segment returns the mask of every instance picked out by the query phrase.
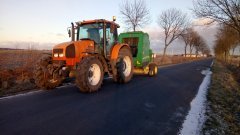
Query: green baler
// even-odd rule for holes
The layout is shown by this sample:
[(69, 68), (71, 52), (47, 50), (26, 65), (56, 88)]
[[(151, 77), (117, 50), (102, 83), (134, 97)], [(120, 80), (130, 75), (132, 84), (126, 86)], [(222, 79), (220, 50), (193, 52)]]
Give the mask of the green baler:
[(134, 61), (134, 73), (137, 74), (149, 74), (147, 75), (153, 76), (157, 74), (158, 68), (156, 64), (156, 63), (153, 62), (153, 60), (155, 56), (150, 48), (149, 34), (148, 36), (148, 34), (141, 31), (137, 31), (139, 32), (131, 32), (121, 33), (119, 36), (119, 42), (128, 44), (131, 48), (132, 54)]

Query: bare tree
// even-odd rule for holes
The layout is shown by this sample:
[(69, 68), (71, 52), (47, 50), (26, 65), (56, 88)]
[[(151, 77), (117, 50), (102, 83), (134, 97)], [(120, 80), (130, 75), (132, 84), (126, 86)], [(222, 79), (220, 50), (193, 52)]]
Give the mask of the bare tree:
[(15, 49), (19, 49), (19, 45), (20, 43), (19, 42), (15, 42), (15, 46), (14, 44), (15, 48)]
[(197, 35), (194, 39), (193, 42), (195, 50), (195, 52), (196, 58), (198, 56), (200, 49), (202, 45), (202, 40), (200, 36), (201, 35)]
[(181, 33), (181, 38), (184, 42), (185, 44), (184, 49), (184, 53), (185, 53), (184, 55), (186, 58), (187, 50), (188, 45), (190, 49), (190, 52), (192, 52), (192, 47), (193, 49), (191, 42), (192, 44), (192, 41), (193, 37), (192, 37), (194, 32), (193, 28), (187, 28), (187, 30), (186, 28), (182, 34)]
[(131, 2), (128, 1), (130, 0), (126, 0), (121, 3), (123, 4), (120, 4), (120, 14), (122, 15), (124, 23), (135, 31), (137, 27), (142, 27), (147, 24), (149, 23), (150, 19), (150, 14), (149, 9), (148, 9), (144, 0), (135, 0)]
[(187, 14), (184, 13), (180, 10), (178, 10), (174, 8), (173, 8), (162, 12), (159, 16), (157, 21), (158, 21), (159, 26), (163, 28), (165, 36), (164, 43), (165, 44), (162, 61), (162, 63), (166, 54), (167, 47), (175, 40), (180, 36), (187, 27), (188, 25), (188, 21)]
[(195, 50), (195, 54), (197, 55), (200, 49), (200, 47), (202, 43), (203, 39), (198, 33), (197, 31), (196, 33), (196, 31), (192, 29), (189, 34), (190, 36), (189, 46), (190, 58), (192, 56), (194, 48)]
[(194, 44), (196, 57), (198, 57), (200, 53), (200, 52), (204, 55), (209, 55), (210, 54), (210, 50), (205, 41), (201, 36), (197, 36), (194, 41), (195, 43)]
[(217, 38), (216, 42), (215, 40), (214, 52), (217, 58), (224, 60), (226, 62), (227, 62), (227, 58), (229, 54), (229, 46), (227, 46), (222, 38)]
[(238, 37), (237, 35), (237, 31), (231, 27), (227, 26), (229, 25), (224, 25), (218, 32), (216, 36), (216, 39), (214, 49), (215, 55), (220, 59), (224, 59), (225, 62), (227, 62), (230, 54), (230, 50), (233, 49), (233, 54), (235, 49), (239, 44), (240, 42)]
[(240, 4), (239, 0), (194, 0), (193, 2), (194, 8), (193, 10), (198, 17), (203, 17), (208, 18), (212, 20), (217, 22), (222, 23), (231, 27), (238, 31), (240, 37)]

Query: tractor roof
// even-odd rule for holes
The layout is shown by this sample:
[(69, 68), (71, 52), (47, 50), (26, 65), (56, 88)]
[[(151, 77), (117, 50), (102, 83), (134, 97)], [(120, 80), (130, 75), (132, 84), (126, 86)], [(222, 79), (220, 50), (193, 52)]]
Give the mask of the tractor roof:
[(119, 28), (120, 27), (119, 24), (115, 23), (114, 21), (110, 21), (103, 19), (97, 19), (93, 20), (83, 20), (81, 23), (81, 21), (76, 23), (79, 25), (88, 24), (97, 23), (106, 22), (107, 23), (111, 23), (115, 25)]
[(149, 36), (148, 33), (146, 33), (142, 31), (132, 31), (130, 32), (124, 32), (119, 34), (122, 35), (123, 35), (131, 37), (132, 36), (140, 35), (144, 35)]

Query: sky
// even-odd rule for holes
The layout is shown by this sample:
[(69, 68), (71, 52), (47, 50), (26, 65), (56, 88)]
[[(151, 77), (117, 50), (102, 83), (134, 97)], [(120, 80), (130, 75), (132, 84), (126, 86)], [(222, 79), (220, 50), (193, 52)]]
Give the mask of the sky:
[[(111, 20), (113, 15), (117, 17), (117, 23), (121, 25), (120, 32), (124, 30), (124, 24), (122, 23), (121, 16), (119, 12), (119, 6), (124, 0), (0, 0), (0, 48), (8, 46), (9, 47), (23, 48), (26, 47), (26, 44), (33, 44), (39, 49), (50, 49), (55, 44), (62, 42), (69, 41), (70, 39), (67, 33), (67, 27), (69, 27), (71, 22), (75, 22), (84, 20), (97, 19), (106, 19)], [(156, 51), (161, 51), (162, 45), (157, 45), (162, 43), (160, 28), (157, 24), (156, 18), (162, 11), (171, 8), (175, 8), (180, 9), (194, 19), (193, 13), (190, 9), (192, 8), (192, 0), (177, 1), (175, 0), (145, 0), (148, 8), (149, 8), (151, 17), (151, 22), (145, 27), (139, 30), (141, 30), (149, 33), (152, 42), (152, 46)], [(206, 32), (206, 29), (201, 31)], [(201, 35), (206, 35), (205, 33)]]

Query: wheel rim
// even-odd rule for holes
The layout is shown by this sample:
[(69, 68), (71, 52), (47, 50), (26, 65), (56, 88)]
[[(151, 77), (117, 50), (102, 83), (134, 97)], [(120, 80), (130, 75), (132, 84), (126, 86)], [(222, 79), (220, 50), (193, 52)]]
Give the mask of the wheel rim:
[(89, 69), (89, 75), (88, 80), (91, 85), (97, 85), (99, 82), (101, 77), (101, 73), (100, 66), (97, 64), (92, 64)]
[(156, 75), (158, 71), (158, 70), (157, 66), (155, 66), (155, 70), (154, 68), (155, 72)]
[(125, 56), (123, 60), (124, 64), (124, 66), (123, 73), (125, 77), (130, 75), (132, 66), (131, 64), (131, 60), (129, 56)]

